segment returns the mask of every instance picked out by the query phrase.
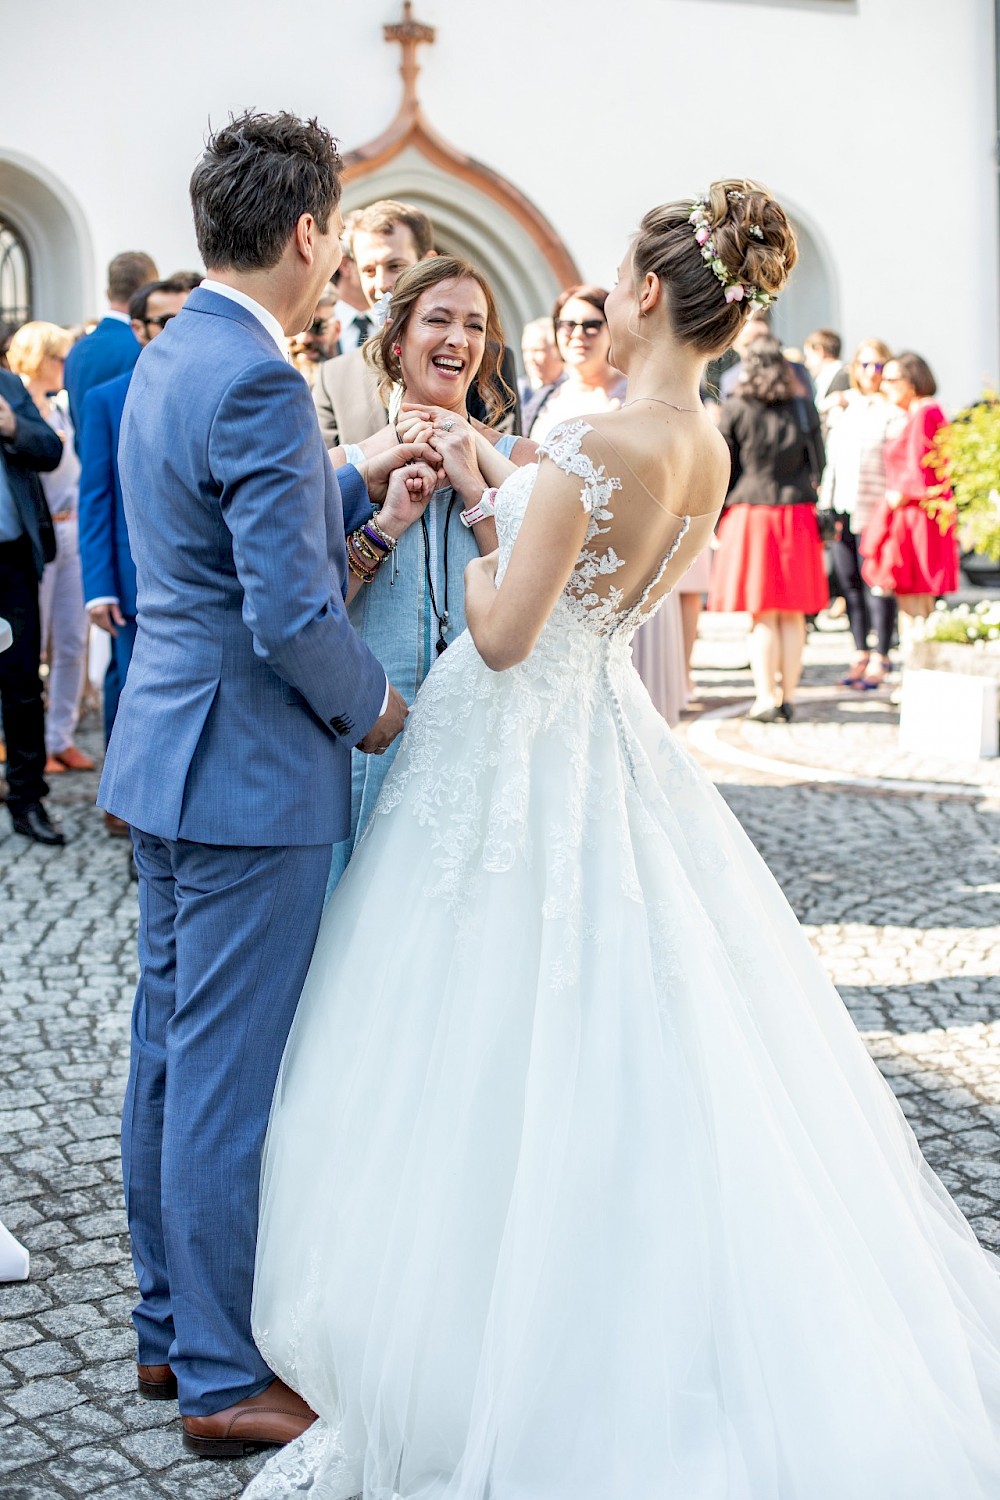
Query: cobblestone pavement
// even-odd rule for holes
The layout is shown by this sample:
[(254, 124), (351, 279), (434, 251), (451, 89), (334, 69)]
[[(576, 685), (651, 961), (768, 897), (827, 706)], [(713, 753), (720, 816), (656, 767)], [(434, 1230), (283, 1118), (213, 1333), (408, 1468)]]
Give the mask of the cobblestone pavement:
[[(216, 1500), (237, 1495), (260, 1461), (208, 1463), (183, 1456), (174, 1405), (143, 1402), (134, 1391), (134, 1346), (128, 1313), (135, 1295), (119, 1183), (118, 1116), (125, 1077), (130, 999), (135, 977), (135, 895), (122, 842), (107, 839), (94, 805), (95, 775), (58, 777), (51, 800), (72, 840), (63, 851), (38, 848), (12, 836), (5, 814), (0, 820), (0, 1217), (32, 1251), (32, 1279), (0, 1290), (0, 1498), (9, 1500), (100, 1495), (105, 1500)], [(710, 771), (781, 882), (918, 1134), (923, 1149), (987, 1244), (1000, 1249), (1000, 1004), (996, 978), (1000, 949), (1000, 811), (992, 799), (996, 767), (970, 796), (958, 767), (929, 779), (954, 782), (954, 796), (811, 784), (808, 776), (766, 774), (752, 762), (754, 754), (868, 772), (876, 752), (891, 757), (892, 712), (829, 691), (845, 658), (845, 638), (830, 632), (811, 645), (799, 724), (766, 728), (726, 719), (727, 744), (750, 752), (751, 764), (707, 758)], [(739, 630), (709, 622), (696, 659), (702, 709), (717, 708), (749, 693)], [(94, 725), (80, 738), (95, 749)], [(705, 715), (681, 727), (689, 737)]]

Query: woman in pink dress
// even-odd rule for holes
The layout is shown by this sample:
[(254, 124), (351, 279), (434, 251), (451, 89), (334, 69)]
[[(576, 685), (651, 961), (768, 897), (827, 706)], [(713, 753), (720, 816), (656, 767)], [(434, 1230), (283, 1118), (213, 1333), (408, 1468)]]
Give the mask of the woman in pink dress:
[(888, 362), (883, 370), (882, 389), (907, 416), (902, 432), (885, 443), (886, 494), (872, 515), (862, 538), (863, 577), (873, 590), (898, 596), (903, 649), (911, 636), (913, 619), (929, 615), (936, 597), (954, 591), (958, 586), (959, 555), (953, 519), (944, 528), (926, 506), (930, 499), (951, 497), (929, 457), (935, 436), (948, 419), (935, 398), (937, 386), (929, 366), (919, 355), (906, 351)]

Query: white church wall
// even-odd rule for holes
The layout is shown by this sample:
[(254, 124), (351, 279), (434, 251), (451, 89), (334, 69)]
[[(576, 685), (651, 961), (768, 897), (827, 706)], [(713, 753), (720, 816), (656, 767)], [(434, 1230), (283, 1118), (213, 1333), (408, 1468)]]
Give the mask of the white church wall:
[[(418, 0), (416, 16), (439, 29), (435, 46), (422, 48), (420, 94), (430, 122), (453, 143), (505, 175), (542, 208), (588, 278), (607, 282), (638, 217), (652, 203), (698, 190), (716, 174), (747, 173), (768, 182), (811, 233), (818, 273), (790, 292), (779, 326), (783, 337), (798, 343), (812, 323), (833, 321), (851, 345), (872, 333), (924, 352), (938, 373), (945, 398), (956, 403), (974, 395), (983, 376), (998, 376), (998, 266), (992, 6), (983, 0), (654, 0), (505, 0), (503, 7), (476, 0)], [(382, 41), (381, 24), (399, 19), (399, 0), (304, 0), (280, 9), (268, 0), (177, 0), (159, 19), (126, 0), (57, 1), (54, 6), (5, 9), (5, 86), (0, 102), (0, 150), (68, 185), (94, 246), (87, 312), (99, 309), (106, 259), (122, 248), (149, 248), (165, 271), (198, 264), (187, 207), (187, 180), (208, 120), (249, 105), (318, 114), (350, 149), (381, 133), (399, 99), (398, 49)], [(64, 317), (65, 297), (37, 311)]]

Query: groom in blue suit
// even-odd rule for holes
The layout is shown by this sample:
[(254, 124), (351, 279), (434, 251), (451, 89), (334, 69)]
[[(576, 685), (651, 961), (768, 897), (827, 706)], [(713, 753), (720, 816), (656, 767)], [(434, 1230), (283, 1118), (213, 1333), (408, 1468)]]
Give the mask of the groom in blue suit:
[[(137, 571), (138, 632), (100, 787), (100, 805), (131, 824), (139, 882), (139, 981), (133, 1011), (131, 1066), (123, 1117), (124, 1184), (140, 1301), (135, 1311), (140, 1391), (153, 1398), (179, 1397), (186, 1447), (205, 1456), (239, 1455), (256, 1444), (288, 1442), (314, 1420), (308, 1406), (269, 1371), (249, 1331), (260, 1156), (278, 1065), (314, 946), (333, 844), (348, 832), (351, 749), (381, 753), (401, 730), (407, 707), (348, 623), (345, 532), (372, 515), (365, 484), (356, 470), (343, 470), (340, 490), (322, 440), (308, 388), (285, 358), (285, 336), (309, 326), (320, 294), (340, 261), (340, 158), (326, 130), (291, 116), (247, 114), (213, 136), (190, 182), (196, 230), (208, 277), (136, 364), (123, 416), (119, 459), (126, 518)], [(401, 446), (368, 466), (373, 499), (394, 467), (420, 454)]]

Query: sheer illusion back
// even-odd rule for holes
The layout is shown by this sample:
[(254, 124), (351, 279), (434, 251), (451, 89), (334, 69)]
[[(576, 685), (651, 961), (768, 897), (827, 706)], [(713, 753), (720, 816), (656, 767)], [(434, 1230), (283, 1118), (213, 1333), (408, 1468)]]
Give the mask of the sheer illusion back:
[[(559, 425), (539, 448), (539, 459), (547, 459), (580, 480), (580, 500), (590, 519), (581, 553), (554, 616), (567, 615), (599, 635), (629, 641), (637, 628), (651, 618), (710, 538), (720, 510), (698, 515), (674, 513), (651, 488), (656, 476), (645, 482), (615, 445), (583, 419)], [(497, 525), (501, 557), (496, 579), (500, 584), (534, 483), (535, 467), (530, 467), (504, 484), (498, 504)]]

